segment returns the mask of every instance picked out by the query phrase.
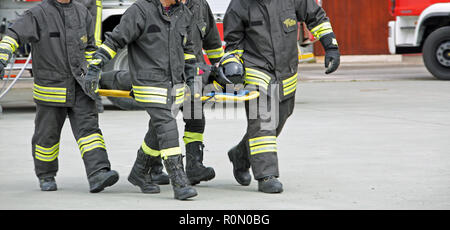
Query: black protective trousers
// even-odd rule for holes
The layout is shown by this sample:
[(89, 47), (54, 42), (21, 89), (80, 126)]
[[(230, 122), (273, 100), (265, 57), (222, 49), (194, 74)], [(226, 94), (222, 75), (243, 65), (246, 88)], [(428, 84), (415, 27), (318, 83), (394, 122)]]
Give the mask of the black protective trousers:
[[(203, 104), (196, 103), (194, 107), (194, 101), (190, 100), (191, 105), (185, 106), (188, 111), (184, 111), (183, 119), (185, 123), (185, 139), (184, 137), (185, 144), (198, 141), (199, 142), (203, 142), (203, 135), (205, 128), (205, 118), (203, 108)], [(119, 71), (114, 71), (106, 72), (102, 73), (100, 84), (102, 89), (127, 90), (132, 90), (132, 84), (130, 75), (128, 71), (121, 70)], [(127, 98), (114, 98), (113, 100), (127, 101), (128, 104), (133, 105), (133, 107), (140, 107), (138, 103), (133, 100), (135, 99)], [(147, 133), (146, 140), (150, 140), (149, 136), (154, 134)], [(150, 120), (149, 130), (152, 130)], [(154, 115), (155, 119), (157, 119), (158, 115)], [(150, 111), (146, 111), (151, 115)], [(153, 147), (157, 147), (154, 144)]]
[(60, 146), (60, 138), (62, 128), (67, 117), (69, 118), (73, 134), (76, 140), (83, 160), (85, 165), (86, 174), (89, 176), (101, 169), (105, 168), (110, 169), (110, 166), (104, 141), (98, 122), (98, 114), (96, 104), (92, 99), (85, 94), (80, 86), (76, 82), (75, 93), (75, 102), (73, 107), (60, 107), (37, 104), (35, 122), (35, 129), (32, 141), (32, 155), (34, 160), (35, 172), (38, 178), (55, 177), (58, 170), (58, 158)]
[(293, 112), (295, 104), (295, 97), (291, 97), (280, 102), (278, 97), (274, 96), (269, 96), (260, 90), (261, 95), (256, 101), (246, 102), (245, 107), (247, 118), (247, 132), (237, 146), (239, 157), (243, 162), (238, 162), (248, 168), (251, 166), (255, 180), (263, 179), (264, 177), (271, 176), (279, 177), (279, 172), (277, 152), (277, 146), (276, 139), (280, 134), (287, 120)]

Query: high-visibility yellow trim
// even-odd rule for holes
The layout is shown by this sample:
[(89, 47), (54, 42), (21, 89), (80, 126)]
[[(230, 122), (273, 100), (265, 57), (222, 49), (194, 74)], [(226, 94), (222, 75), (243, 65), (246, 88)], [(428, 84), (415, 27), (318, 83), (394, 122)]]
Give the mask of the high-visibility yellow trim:
[(298, 74), (295, 74), (295, 75), (285, 80), (283, 80), (283, 92), (284, 96), (286, 96), (292, 93), (296, 90), (297, 86), (298, 79), (297, 78)]
[(262, 79), (252, 77), (248, 76), (245, 79), (244, 83), (248, 85), (248, 84), (252, 85), (256, 85), (262, 87), (266, 90), (268, 89), (268, 83), (266, 82)]
[(224, 65), (228, 63), (233, 62), (241, 64), (241, 62), (236, 58), (229, 58), (225, 60), (220, 64)]
[(191, 54), (186, 54), (185, 52), (184, 56), (184, 60), (187, 60), (196, 59), (196, 56)]
[(13, 48), (10, 44), (6, 43), (0, 42), (0, 49), (8, 50), (7, 51), (7, 52), (11, 53), (15, 52), (13, 50)]
[(115, 51), (111, 48), (107, 46), (104, 44), (103, 44), (99, 47), (103, 49), (110, 55), (111, 59), (113, 59), (116, 55), (117, 54), (116, 51)]
[(44, 91), (50, 93), (66, 93), (67, 88), (55, 87), (46, 87), (35, 84), (34, 83), (34, 87), (42, 91)]
[(193, 142), (203, 142), (203, 133), (189, 132), (185, 131), (183, 139), (186, 145)]
[(102, 0), (96, 0), (97, 11), (95, 27), (95, 34), (94, 34), (96, 46), (98, 47), (102, 45), (101, 37), (102, 19), (102, 12), (103, 8), (102, 4)]
[(221, 47), (217, 49), (207, 50), (205, 50), (206, 53), (209, 59), (216, 59), (221, 58), (223, 57), (225, 53), (224, 54), (224, 49)]
[(293, 81), (293, 80), (297, 80), (297, 78), (298, 74), (296, 74), (291, 77), (287, 79), (283, 80), (283, 84), (287, 84)]
[(37, 145), (35, 145), (35, 158), (41, 161), (49, 162), (53, 161), (58, 157), (59, 153), (59, 143), (58, 143), (53, 146), (49, 148), (47, 148)]
[(163, 149), (160, 151), (161, 153), (162, 158), (166, 160), (169, 156), (171, 156), (180, 155), (181, 153), (181, 148), (179, 147), (172, 147), (174, 148)]
[(2, 42), (6, 43), (10, 45), (11, 45), (12, 51), (12, 52), (16, 52), (15, 51), (19, 46), (18, 42), (13, 38), (9, 36), (4, 36), (2, 40)]
[(66, 96), (60, 96), (44, 94), (39, 93), (35, 91), (33, 91), (33, 98), (37, 99), (38, 100), (50, 102), (65, 103), (66, 101)]
[(9, 59), (9, 55), (8, 54), (4, 54), (0, 53), (0, 59), (1, 59), (7, 62)]
[[(98, 133), (94, 133), (94, 134), (89, 135), (85, 137), (79, 138), (77, 142), (79, 145), (81, 141), (82, 142), (86, 142), (84, 141), (91, 139), (93, 137), (99, 137), (103, 138), (103, 136), (102, 135)], [(89, 140), (88, 142), (90, 142)]]
[(152, 94), (159, 95), (167, 97), (167, 88), (154, 87), (148, 86), (138, 86), (132, 85), (134, 93), (141, 94)]
[(315, 27), (311, 30), (311, 32), (313, 35), (315, 37), (319, 39), (323, 36), (325, 35), (333, 32), (332, 27), (330, 22), (325, 22)]
[(264, 136), (260, 137), (254, 138), (249, 139), (249, 143), (250, 147), (261, 144), (261, 143), (265, 142), (269, 142), (271, 143), (276, 142), (276, 136)]
[(102, 135), (98, 133), (95, 133), (79, 139), (78, 139), (77, 143), (78, 143), (82, 158), (83, 156), (84, 158), (84, 154), (94, 149), (101, 148), (106, 149), (106, 148), (103, 137)]
[(246, 75), (247, 75), (260, 78), (267, 82), (268, 83), (270, 83), (271, 77), (263, 72), (260, 71), (255, 69), (249, 68), (244, 69), (246, 70)]
[[(244, 50), (234, 50), (227, 53), (228, 54), (236, 54), (241, 57), (243, 56), (244, 52)], [(225, 53), (224, 57), (226, 55)]]
[(80, 150), (81, 152), (81, 157), (85, 157), (84, 156), (85, 153), (90, 151), (94, 149), (101, 148), (105, 149), (106, 151), (106, 147), (105, 144), (104, 144), (100, 142), (94, 142), (92, 143), (82, 147)]
[(266, 145), (264, 146), (258, 147), (257, 149), (251, 150), (250, 154), (253, 155), (262, 153), (271, 152), (277, 152), (277, 146), (275, 145)]
[(136, 94), (148, 95), (149, 94), (162, 96), (166, 97), (167, 95), (167, 93), (162, 93), (157, 91), (149, 92), (150, 91), (134, 90), (133, 88), (133, 92)]
[(161, 156), (161, 152), (159, 150), (155, 150), (146, 145), (145, 140), (141, 146), (142, 149), (145, 154), (155, 157), (157, 157)]
[(167, 97), (157, 96), (145, 95), (139, 94), (135, 94), (135, 100), (139, 102), (146, 103), (152, 103), (167, 104)]

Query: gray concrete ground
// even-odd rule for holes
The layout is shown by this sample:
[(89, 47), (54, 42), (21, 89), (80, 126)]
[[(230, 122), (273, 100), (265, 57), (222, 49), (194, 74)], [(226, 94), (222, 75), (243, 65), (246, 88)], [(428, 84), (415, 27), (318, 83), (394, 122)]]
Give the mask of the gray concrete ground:
[[(195, 186), (200, 195), (188, 202), (174, 201), (171, 187), (162, 185), (160, 194), (146, 195), (128, 183), (126, 179), (135, 158), (136, 151), (146, 131), (148, 115), (141, 111), (120, 111), (108, 107), (100, 120), (112, 165), (121, 175), (119, 183), (99, 194), (90, 194), (80, 154), (67, 122), (62, 134), (60, 154), (60, 169), (57, 179), (59, 190), (55, 192), (41, 192), (34, 174), (31, 153), (31, 138), (33, 131), (34, 108), (8, 105), (0, 117), (0, 209), (296, 209), (450, 209), (450, 111), (450, 82), (435, 81), (421, 64), (346, 64), (333, 76), (324, 76), (322, 65), (317, 64), (302, 66), (295, 110), (278, 141), (280, 171), (285, 193), (274, 195), (258, 193), (256, 180), (248, 187), (239, 186), (233, 178), (231, 165), (226, 155), (227, 150), (239, 141), (245, 130), (245, 123), (242, 106), (235, 110), (226, 110), (227, 117), (223, 118), (224, 111), (218, 105), (214, 111), (208, 109), (207, 116), (205, 163), (215, 168), (217, 176), (214, 180)], [(182, 120), (178, 127), (182, 131)]]

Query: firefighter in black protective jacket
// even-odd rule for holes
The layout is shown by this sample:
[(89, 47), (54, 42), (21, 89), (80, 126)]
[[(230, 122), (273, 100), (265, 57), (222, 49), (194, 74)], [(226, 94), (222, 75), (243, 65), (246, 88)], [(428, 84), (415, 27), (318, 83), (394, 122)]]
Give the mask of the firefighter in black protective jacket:
[[(205, 128), (205, 119), (203, 109), (194, 107), (194, 100), (189, 100), (190, 105), (185, 108), (190, 110), (184, 118), (185, 124), (185, 130), (183, 139), (186, 147), (186, 173), (190, 183), (194, 185), (203, 181), (212, 180), (215, 176), (215, 170), (211, 167), (205, 167), (203, 164), (203, 151), (204, 147), (203, 140), (203, 135)], [(209, 5), (206, 0), (182, 0), (183, 3), (190, 9), (194, 16), (192, 35), (192, 39), (197, 63), (206, 63), (203, 54), (204, 49), (210, 61), (213, 65), (219, 61), (223, 56), (224, 52), (219, 32)], [(132, 90), (131, 78), (129, 72), (125, 70), (119, 70), (102, 73), (100, 84), (102, 89)], [(162, 171), (162, 164), (159, 152), (152, 152), (157, 155), (150, 155), (150, 161), (151, 169), (149, 175), (153, 182), (160, 185), (169, 183), (167, 177)], [(133, 99), (123, 98), (115, 99), (133, 105)], [(195, 108), (201, 112), (194, 112)], [(199, 102), (197, 105), (202, 106)]]
[(0, 43), (0, 72), (18, 47), (30, 42), (32, 47), (34, 84), (33, 93), (36, 106), (35, 131), (32, 140), (32, 151), (35, 167), (35, 171), (43, 191), (53, 191), (57, 189), (56, 183), (54, 178), (58, 170), (58, 160), (61, 130), (68, 115), (73, 133), (77, 141), (88, 177), (91, 192), (99, 192), (107, 186), (113, 185), (118, 179), (118, 173), (110, 169), (110, 165), (103, 136), (98, 123), (98, 116), (95, 101), (86, 95), (81, 86), (85, 81), (80, 77), (86, 72), (87, 62), (84, 54), (95, 51), (94, 26), (91, 15), (83, 5), (69, 0), (46, 0), (25, 12), (8, 30), (5, 36)]
[(320, 40), (326, 52), (325, 58), (326, 74), (332, 73), (338, 68), (340, 61), (340, 56), (337, 42), (330, 23), (324, 10), (313, 0), (232, 0), (225, 15), (224, 22), (224, 33), (226, 45), (226, 53), (232, 53), (242, 58), (246, 69), (245, 83), (247, 87), (254, 88), (260, 91), (261, 95), (256, 106), (246, 103), (247, 121), (247, 131), (240, 143), (228, 152), (229, 158), (233, 165), (234, 176), (238, 183), (245, 186), (250, 184), (251, 178), (249, 171), (250, 166), (258, 183), (258, 190), (267, 193), (279, 193), (283, 191), (282, 185), (278, 179), (279, 175), (277, 155), (277, 139), (287, 119), (293, 113), (297, 83), (298, 56), (297, 49), (297, 21), (304, 21), (315, 37)]
[(169, 176), (174, 192), (175, 199), (183, 200), (197, 195), (196, 190), (190, 186), (183, 165), (181, 149), (179, 145), (177, 125), (173, 112), (184, 102), (185, 81), (187, 77), (184, 73), (190, 65), (184, 63), (196, 63), (191, 36), (192, 14), (185, 5), (176, 0), (138, 0), (125, 11), (119, 24), (105, 40), (93, 57), (86, 79), (86, 88), (94, 97), (98, 89), (100, 70), (105, 64), (115, 56), (117, 51), (127, 46), (129, 58), (129, 66), (134, 97), (137, 102), (146, 109), (150, 116), (149, 129), (137, 154), (137, 158), (128, 179), (131, 183), (141, 188), (143, 193), (160, 193), (159, 186), (153, 183), (149, 178), (145, 176), (150, 169), (149, 160), (150, 156), (161, 156)]

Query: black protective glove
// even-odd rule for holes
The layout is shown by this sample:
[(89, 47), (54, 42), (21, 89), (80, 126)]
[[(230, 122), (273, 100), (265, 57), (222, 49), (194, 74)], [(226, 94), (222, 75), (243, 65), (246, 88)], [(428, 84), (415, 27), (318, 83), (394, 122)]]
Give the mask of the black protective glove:
[(99, 83), (100, 79), (101, 69), (107, 62), (112, 59), (111, 55), (105, 50), (103, 48), (99, 48), (93, 56), (92, 61), (89, 62), (88, 70), (86, 75), (84, 79), (84, 90), (86, 94), (94, 100), (98, 100), (99, 94), (98, 96)]
[(330, 33), (323, 36), (320, 40), (324, 48), (325, 52), (325, 67), (327, 68), (325, 74), (330, 74), (336, 71), (338, 68), (340, 64), (340, 54), (338, 44), (334, 33)]
[(101, 70), (98, 66), (94, 65), (89, 65), (89, 67), (84, 79), (84, 90), (86, 94), (94, 100), (95, 100), (99, 97), (98, 93), (100, 77)]

